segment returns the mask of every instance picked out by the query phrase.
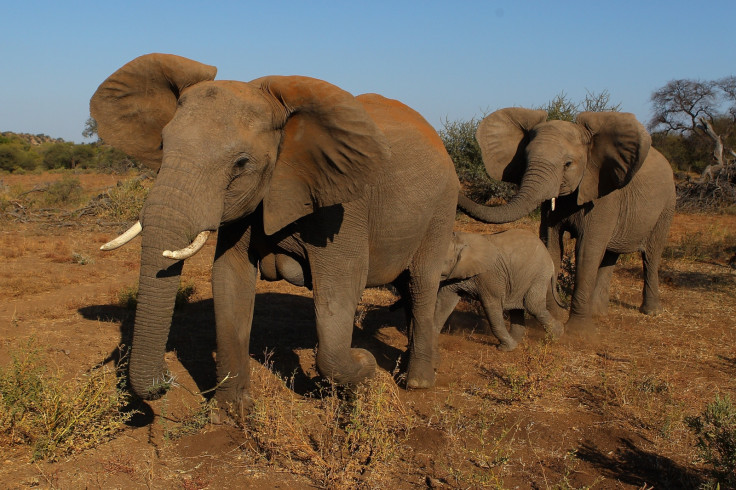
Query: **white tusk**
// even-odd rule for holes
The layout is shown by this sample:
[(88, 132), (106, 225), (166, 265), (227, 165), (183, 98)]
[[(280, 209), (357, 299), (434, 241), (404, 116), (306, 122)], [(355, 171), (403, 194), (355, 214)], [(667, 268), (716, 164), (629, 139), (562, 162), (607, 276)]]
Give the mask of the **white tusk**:
[(553, 211), (555, 210), (556, 198), (552, 198), (551, 201), (551, 211)]
[(196, 254), (203, 246), (207, 240), (210, 233), (210, 231), (204, 231), (199, 233), (190, 245), (180, 250), (173, 251), (167, 250), (162, 253), (164, 257), (177, 260), (184, 260)]
[(113, 250), (127, 243), (137, 236), (142, 230), (142, 226), (139, 220), (135, 224), (122, 234), (116, 238), (106, 243), (100, 247), (100, 250), (107, 251)]

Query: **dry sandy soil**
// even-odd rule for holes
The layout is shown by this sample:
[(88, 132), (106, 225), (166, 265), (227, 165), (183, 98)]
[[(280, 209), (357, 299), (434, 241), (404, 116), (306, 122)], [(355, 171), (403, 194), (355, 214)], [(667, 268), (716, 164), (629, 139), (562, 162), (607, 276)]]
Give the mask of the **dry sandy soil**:
[[(695, 438), (682, 419), (700, 413), (716, 394), (733, 394), (736, 383), (736, 273), (725, 264), (736, 246), (736, 215), (679, 215), (675, 218), (660, 275), (664, 313), (652, 318), (637, 312), (641, 299), (641, 264), (637, 255), (622, 257), (612, 283), (609, 314), (598, 320), (598, 338), (588, 344), (563, 338), (551, 343), (532, 321), (526, 341), (511, 353), (501, 353), (473, 303), (461, 303), (440, 339), (442, 362), (434, 390), (405, 391), (396, 372), (406, 345), (403, 312), (388, 310), (395, 298), (388, 290), (366, 290), (356, 321), (354, 344), (371, 350), (378, 359), (381, 396), (366, 396), (365, 403), (378, 403), (362, 429), (373, 438), (369, 455), (343, 441), (356, 424), (334, 415), (342, 402), (333, 393), (321, 394), (313, 363), (316, 342), (310, 292), (284, 283), (259, 282), (251, 351), (256, 402), (262, 417), (243, 428), (207, 424), (192, 431), (174, 430), (201, 410), (203, 397), (197, 393), (214, 387), (214, 341), (210, 273), (214, 240), (185, 264), (182, 283), (195, 285), (195, 294), (175, 314), (166, 359), (177, 383), (163, 399), (140, 405), (126, 428), (95, 448), (32, 462), (30, 449), (24, 445), (0, 446), (0, 488), (313, 488), (317, 487), (474, 488), (693, 488), (705, 478), (705, 467), (696, 461)], [(34, 338), (50, 368), (72, 381), (100, 363), (113, 367), (119, 345), (130, 338), (134, 311), (120, 304), (119, 292), (137, 284), (140, 239), (117, 251), (104, 253), (97, 249), (127, 225), (91, 219), (72, 221), (47, 216), (26, 221), (0, 219), (0, 367), (8, 364), (11, 354)], [(118, 176), (80, 175), (79, 179), (90, 196), (115, 183)], [(10, 176), (3, 176), (5, 185), (31, 187), (59, 176)], [(502, 229), (458, 218), (457, 229), (489, 232)], [(527, 220), (513, 225), (534, 229), (537, 223)]]

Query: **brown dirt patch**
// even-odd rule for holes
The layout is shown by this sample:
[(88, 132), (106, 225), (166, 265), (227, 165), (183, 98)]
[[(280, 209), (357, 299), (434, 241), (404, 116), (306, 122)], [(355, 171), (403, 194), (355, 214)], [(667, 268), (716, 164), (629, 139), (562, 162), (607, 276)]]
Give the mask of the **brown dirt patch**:
[[(704, 468), (694, 464), (694, 439), (683, 423), (683, 416), (700, 413), (716, 393), (733, 393), (736, 386), (735, 273), (721, 262), (678, 257), (665, 259), (661, 272), (664, 312), (655, 318), (638, 314), (641, 291), (639, 258), (623, 258), (613, 280), (609, 314), (598, 321), (599, 338), (594, 342), (546, 342), (533, 324), (526, 340), (516, 351), (501, 354), (473, 305), (462, 303), (440, 340), (442, 359), (437, 388), (425, 391), (396, 391), (403, 408), (413, 421), (390, 468), (352, 484), (401, 488), (438, 487), (599, 488), (677, 488), (698, 486)], [(182, 387), (147, 405), (141, 424), (126, 429), (106, 444), (53, 462), (31, 463), (28, 448), (19, 446), (1, 448), (0, 477), (4, 487), (79, 488), (84, 486), (126, 488), (311, 488), (325, 484), (293, 466), (264, 456), (250, 436), (234, 427), (210, 425), (175, 440), (165, 434), (194, 411), (202, 399), (192, 393), (214, 386), (213, 310), (209, 280), (215, 240), (211, 240), (203, 251), (185, 264), (183, 282), (196, 285), (196, 295), (175, 317), (167, 360)], [(110, 361), (132, 319), (132, 312), (118, 305), (117, 292), (136, 283), (140, 241), (105, 255), (97, 247), (120, 231), (120, 224), (80, 223), (73, 225), (4, 222), (0, 234), (0, 366), (8, 361), (10, 351), (35, 336), (51, 364), (73, 377), (97, 364)], [(324, 402), (303, 396), (314, 381), (314, 347), (316, 343), (310, 292), (282, 283), (259, 283), (252, 349), (253, 369), (271, 378), (263, 363), (293, 379), (293, 389), (274, 396), (291, 396), (317, 421), (326, 410)], [(355, 331), (355, 344), (373, 352), (382, 371), (393, 373), (406, 346), (403, 313), (388, 311), (395, 297), (386, 290), (366, 291)], [(736, 230), (736, 216), (676, 215), (669, 242), (675, 247), (684, 236), (708, 236), (722, 229)], [(113, 185), (118, 178), (80, 175), (86, 189)], [(489, 227), (460, 217), (457, 228), (470, 231), (500, 230), (508, 227)], [(6, 185), (46, 181), (47, 176), (3, 176)], [(520, 226), (535, 230), (536, 222), (524, 220)], [(74, 253), (90, 259), (83, 265)]]

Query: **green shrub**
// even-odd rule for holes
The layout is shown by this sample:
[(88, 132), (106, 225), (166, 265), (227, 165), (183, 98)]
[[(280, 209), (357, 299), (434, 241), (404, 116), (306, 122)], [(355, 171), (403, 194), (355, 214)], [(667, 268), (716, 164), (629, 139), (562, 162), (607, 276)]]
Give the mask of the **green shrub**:
[(141, 176), (124, 181), (119, 181), (116, 186), (108, 189), (103, 193), (92, 199), (87, 207), (91, 213), (99, 217), (120, 221), (133, 221), (138, 219), (143, 205), (148, 192), (148, 188), (143, 186)]
[(494, 180), (488, 176), (482, 160), (481, 150), (475, 138), (475, 133), (481, 120), (473, 118), (467, 121), (457, 120), (453, 121), (445, 120), (439, 134), (455, 166), (457, 174), (468, 196), (479, 202), (487, 203), (495, 199), (508, 199), (516, 193), (516, 185)]
[(723, 488), (734, 488), (736, 484), (736, 410), (729, 396), (720, 397), (716, 395), (714, 401), (708, 404), (703, 412), (698, 416), (687, 417), (685, 421), (689, 428), (693, 431), (697, 438), (696, 446), (699, 458), (704, 462), (712, 466), (714, 476)]
[(79, 202), (83, 194), (83, 190), (80, 182), (77, 178), (69, 176), (65, 176), (60, 180), (49, 185), (44, 194), (44, 203), (48, 205), (54, 205), (71, 204)]

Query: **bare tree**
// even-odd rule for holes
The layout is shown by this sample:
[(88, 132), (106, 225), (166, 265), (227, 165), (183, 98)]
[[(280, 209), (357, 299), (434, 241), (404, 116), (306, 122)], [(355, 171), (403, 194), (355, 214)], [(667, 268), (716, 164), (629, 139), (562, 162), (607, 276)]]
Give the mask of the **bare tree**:
[(719, 80), (706, 81), (687, 79), (672, 80), (663, 87), (655, 91), (650, 98), (653, 106), (654, 114), (649, 124), (650, 131), (674, 132), (684, 135), (698, 133), (710, 139), (713, 144), (713, 164), (707, 166), (701, 175), (702, 181), (716, 178), (724, 172), (731, 174), (736, 155), (733, 150), (725, 145), (724, 140), (736, 129), (736, 76), (730, 76)]

